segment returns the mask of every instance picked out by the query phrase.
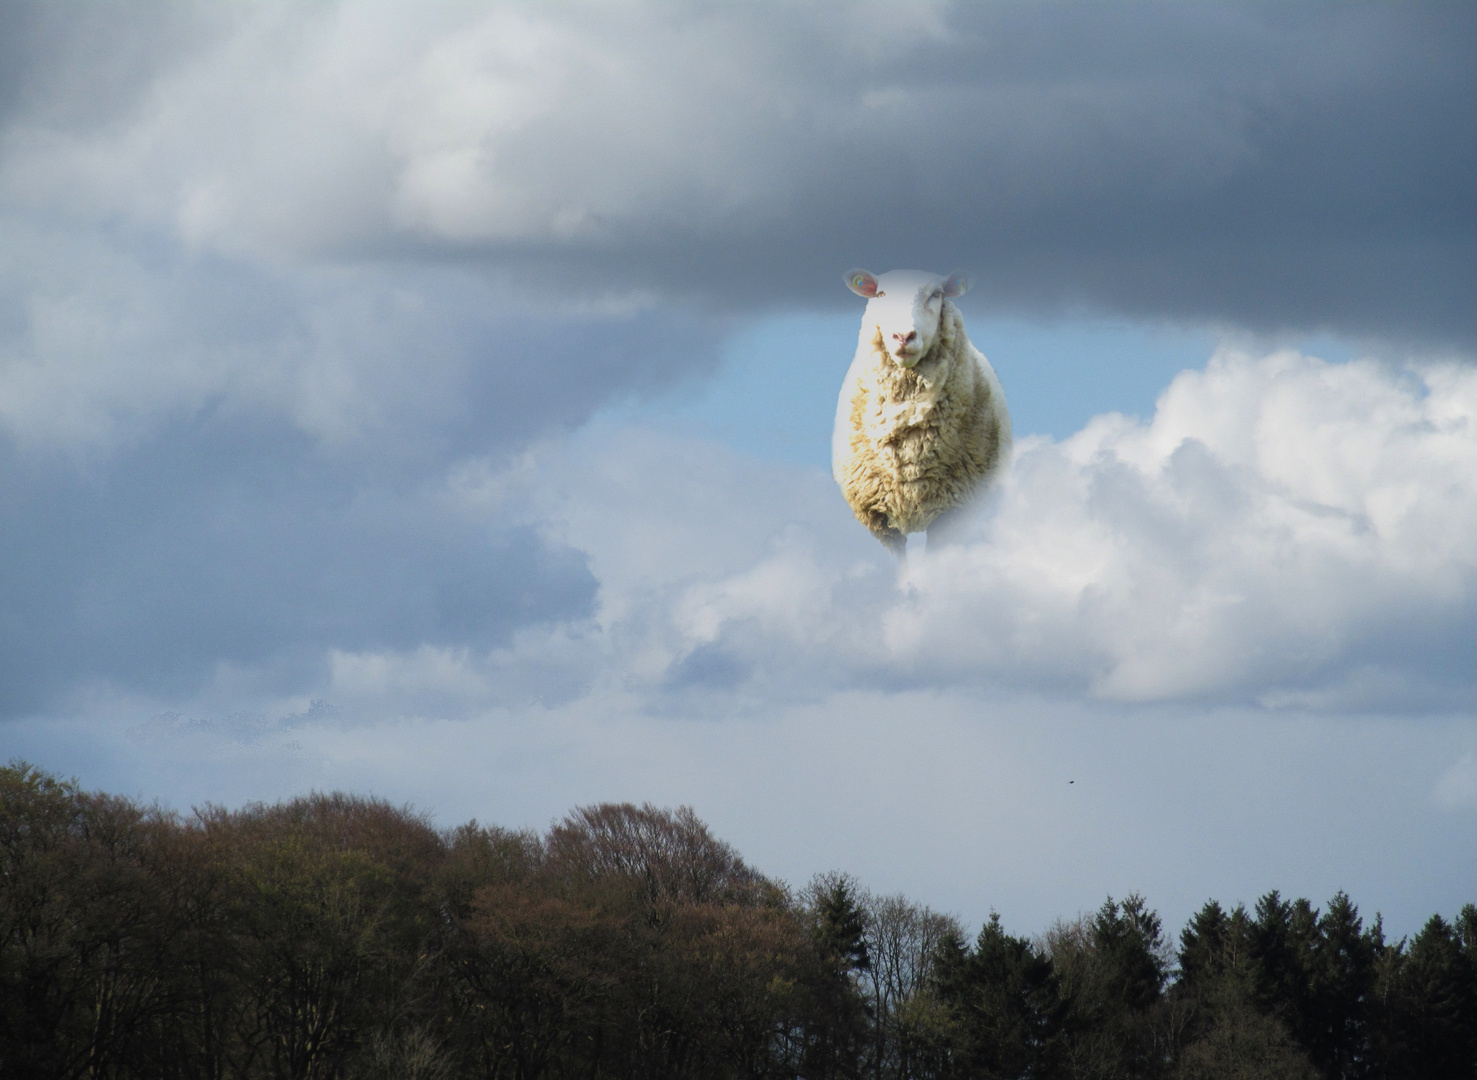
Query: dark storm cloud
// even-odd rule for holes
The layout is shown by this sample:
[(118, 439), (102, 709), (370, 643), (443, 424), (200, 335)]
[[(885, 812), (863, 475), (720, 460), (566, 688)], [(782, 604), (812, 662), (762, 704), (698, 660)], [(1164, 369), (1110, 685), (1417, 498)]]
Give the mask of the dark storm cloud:
[(721, 223), (694, 223), (718, 234), (690, 247), (681, 234), (623, 236), (608, 264), (649, 247), (648, 265), (680, 264), (682, 278), (703, 280), (701, 257), (723, 268), (725, 286), (751, 302), (793, 295), (823, 301), (838, 265), (969, 267), (977, 273), (977, 301), (1005, 311), (1083, 304), (1134, 316), (1211, 320), (1260, 330), (1313, 329), (1463, 343), (1477, 343), (1477, 184), (1477, 9), (1467, 5), (963, 5), (946, 10), (943, 33), (903, 43), (851, 64), (814, 65), (817, 131), (788, 130), (773, 144), (752, 147), (790, 186), (769, 213), (726, 230)]
[[(855, 264), (970, 268), (983, 286), (975, 302), (1026, 312), (1080, 304), (1134, 316), (1216, 321), (1260, 330), (1313, 329), (1472, 345), (1477, 322), (1466, 299), (1477, 285), (1477, 10), (1467, 4), (827, 4), (720, 7), (645, 4), (443, 5), (154, 9), (136, 30), (130, 7), (38, 19), (35, 48), (57, 59), (31, 66), (9, 140), (11, 188), (25, 199), (146, 221), (211, 247), (302, 258), (476, 258), (597, 293), (650, 290), (732, 308), (834, 303), (836, 269)], [(107, 64), (87, 64), (95, 40), (123, 41)], [(80, 94), (100, 79), (118, 92)]]

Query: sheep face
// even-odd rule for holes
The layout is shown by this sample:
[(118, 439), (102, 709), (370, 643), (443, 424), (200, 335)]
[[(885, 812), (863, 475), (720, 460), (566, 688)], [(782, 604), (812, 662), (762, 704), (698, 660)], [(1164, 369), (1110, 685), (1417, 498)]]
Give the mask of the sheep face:
[(962, 295), (968, 285), (963, 276), (956, 273), (947, 278), (921, 271), (898, 270), (875, 276), (864, 270), (852, 270), (846, 277), (848, 287), (868, 300), (862, 327), (873, 329), (879, 348), (895, 363), (904, 368), (913, 368), (931, 350), (936, 339), (945, 300)]

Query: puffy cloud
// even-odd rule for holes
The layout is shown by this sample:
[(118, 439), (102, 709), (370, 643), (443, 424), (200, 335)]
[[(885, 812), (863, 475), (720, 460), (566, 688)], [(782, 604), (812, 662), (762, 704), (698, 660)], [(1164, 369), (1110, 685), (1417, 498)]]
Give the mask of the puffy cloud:
[(1400, 371), (1368, 361), (1336, 366), (1288, 352), (1258, 359), (1224, 351), (1202, 372), (1185, 372), (1166, 390), (1150, 423), (1103, 416), (1064, 444), (1027, 448), (983, 542), (924, 561), (912, 576), (918, 598), (888, 614), (892, 648), (919, 657), (926, 670), (964, 672), (981, 660), (998, 676), (1021, 670), (1121, 699), (1232, 698), (1335, 707), (1423, 707), (1465, 693), (1470, 685), (1477, 512), (1477, 379), (1457, 365)]
[[(1288, 351), (1260, 357), (1224, 349), (1201, 371), (1185, 372), (1164, 392), (1150, 421), (1103, 415), (1064, 443), (1026, 439), (1007, 482), (968, 543), (916, 555), (897, 576), (818, 474), (776, 483), (756, 467), (709, 460), (702, 495), (692, 499), (650, 461), (694, 454), (678, 447), (660, 456), (630, 440), (605, 447), (593, 476), (565, 475), (567, 507), (547, 503), (544, 513), (566, 524), (554, 534), (589, 553), (601, 586), (606, 674), (626, 687), (640, 685), (655, 708), (707, 709), (808, 699), (846, 687), (970, 687), (987, 692), (1029, 691), (1130, 701), (1214, 701), (1338, 710), (1425, 710), (1470, 700), (1477, 608), (1477, 375), (1457, 364), (1400, 369), (1369, 360), (1337, 365)], [(743, 537), (744, 558), (723, 555), (704, 568), (697, 553), (722, 536), (730, 549)], [(610, 511), (631, 486), (642, 492), (643, 512), (624, 517)], [(639, 482), (610, 483), (605, 474), (623, 468)], [(653, 505), (652, 489), (666, 493), (667, 506)]]

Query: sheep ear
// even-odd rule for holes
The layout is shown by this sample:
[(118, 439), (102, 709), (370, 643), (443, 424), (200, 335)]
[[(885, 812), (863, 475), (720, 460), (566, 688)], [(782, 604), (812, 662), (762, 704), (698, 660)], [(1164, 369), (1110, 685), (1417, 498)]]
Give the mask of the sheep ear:
[(869, 299), (878, 295), (878, 283), (874, 275), (863, 269), (853, 269), (845, 275), (847, 286), (856, 294)]
[(943, 289), (944, 296), (951, 299), (962, 295), (971, 287), (966, 274), (955, 272), (944, 282)]

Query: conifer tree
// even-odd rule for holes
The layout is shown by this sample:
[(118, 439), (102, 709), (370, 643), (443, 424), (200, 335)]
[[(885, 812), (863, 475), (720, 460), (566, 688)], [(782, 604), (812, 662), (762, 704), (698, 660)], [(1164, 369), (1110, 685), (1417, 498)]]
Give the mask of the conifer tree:
[(1384, 946), (1378, 922), (1370, 933), (1364, 933), (1358, 911), (1342, 890), (1334, 896), (1317, 924), (1317, 933), (1312, 943), (1310, 979), (1305, 1027), (1308, 1054), (1325, 1076), (1339, 1080), (1364, 1074), (1369, 1058), (1369, 1010), (1374, 987), (1376, 954)]
[(1307, 900), (1284, 901), (1276, 889), (1258, 900), (1249, 936), (1250, 961), (1257, 1004), (1262, 1012), (1280, 1020), (1304, 1048), (1310, 1044), (1308, 1037), (1312, 942), (1317, 932), (1317, 915)]
[(951, 959), (942, 969), (937, 993), (951, 1008), (956, 1028), (952, 1075), (1006, 1080), (1053, 1075), (1067, 1009), (1051, 959), (1027, 939), (1005, 934), (998, 913), (992, 913), (970, 953), (954, 943)]
[(835, 875), (818, 894), (816, 910), (815, 939), (822, 955), (830, 958), (839, 973), (863, 971), (871, 967), (866, 941), (865, 917), (859, 904), (854, 883), (844, 875)]
[(1179, 982), (1186, 989), (1214, 982), (1225, 970), (1230, 919), (1218, 902), (1212, 899), (1190, 919), (1181, 932), (1178, 959), (1180, 971)]
[(1394, 997), (1393, 1075), (1427, 1080), (1470, 1080), (1477, 1068), (1477, 981), (1457, 930), (1438, 915), (1433, 915), (1413, 941), (1399, 971)]
[(857, 985), (857, 975), (871, 967), (865, 938), (865, 920), (854, 881), (842, 873), (819, 876), (811, 887), (812, 900), (811, 937), (818, 968), (811, 984), (811, 1001), (801, 1065), (803, 1076), (829, 1080), (860, 1076), (870, 1027), (866, 1002)]

